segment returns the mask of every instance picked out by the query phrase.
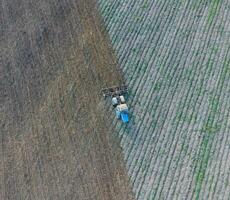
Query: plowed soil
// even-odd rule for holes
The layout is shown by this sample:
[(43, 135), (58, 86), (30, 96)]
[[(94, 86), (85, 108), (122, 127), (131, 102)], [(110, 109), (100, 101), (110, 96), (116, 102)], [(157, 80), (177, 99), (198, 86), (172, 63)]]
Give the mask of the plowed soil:
[(122, 160), (121, 150), (117, 139), (111, 126), (111, 112), (99, 93), (102, 87), (123, 84), (122, 76), (117, 65), (117, 61), (109, 44), (109, 40), (103, 28), (101, 19), (97, 12), (96, 3), (91, 0), (68, 0), (64, 1), (44, 0), (2, 0), (0, 6), (0, 141), (0, 199), (34, 199), (77, 199), (81, 200), (88, 199), (99, 200), (132, 199), (132, 195)]

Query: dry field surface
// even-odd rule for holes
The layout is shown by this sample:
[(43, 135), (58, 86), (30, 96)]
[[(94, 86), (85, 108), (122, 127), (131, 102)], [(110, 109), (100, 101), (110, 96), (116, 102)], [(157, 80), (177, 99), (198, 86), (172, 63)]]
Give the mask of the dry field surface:
[(230, 40), (230, 0), (224, 0), (115, 0), (98, 0), (98, 4), (120, 64), (125, 76), (126, 82), (130, 89), (129, 102), (131, 109), (131, 122), (125, 126), (114, 120), (114, 124), (118, 132), (125, 157), (126, 166), (130, 177), (136, 198), (142, 200), (181, 199), (185, 200), (192, 199), (230, 199)]
[(117, 67), (117, 61), (109, 44), (109, 40), (103, 28), (100, 17), (97, 12), (94, 0), (1, 0), (0, 5), (0, 199), (5, 200), (41, 200), (45, 199), (56, 200), (72, 199), (83, 200), (127, 200), (132, 199), (132, 193), (128, 183), (118, 138), (111, 125), (111, 110), (108, 102), (106, 105), (100, 95), (100, 91), (102, 87), (123, 83), (122, 75)]

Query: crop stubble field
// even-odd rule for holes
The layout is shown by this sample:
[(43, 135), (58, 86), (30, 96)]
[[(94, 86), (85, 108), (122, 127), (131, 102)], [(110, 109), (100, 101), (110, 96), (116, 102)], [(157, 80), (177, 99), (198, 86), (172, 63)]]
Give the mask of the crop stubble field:
[(96, 2), (91, 0), (68, 0), (64, 1), (44, 0), (3, 0), (0, 4), (0, 139), (0, 199), (6, 200), (31, 199), (75, 199), (84, 200), (132, 199), (132, 193), (128, 183), (118, 138), (110, 126), (111, 110), (107, 109), (109, 105), (104, 108), (104, 101), (101, 97), (100, 91), (102, 87), (114, 85), (123, 83), (122, 75), (117, 67), (117, 62), (110, 45), (96, 8)]
[(98, 0), (98, 4), (120, 64), (130, 91), (128, 103), (131, 108), (131, 122), (125, 126), (114, 120), (114, 124), (119, 134), (126, 164), (136, 198), (142, 199), (230, 199), (230, 99), (230, 2), (226, 0), (191, 0), (180, 1), (174, 0)]

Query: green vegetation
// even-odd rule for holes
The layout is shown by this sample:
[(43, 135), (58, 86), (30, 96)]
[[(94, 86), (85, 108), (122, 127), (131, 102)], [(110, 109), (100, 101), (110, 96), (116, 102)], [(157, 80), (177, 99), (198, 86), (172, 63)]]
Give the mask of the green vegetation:
[(214, 19), (217, 15), (220, 4), (220, 1), (222, 0), (212, 0), (210, 4), (209, 12), (208, 13), (207, 19), (209, 26), (213, 21)]
[[(117, 129), (121, 137), (123, 150), (127, 159), (126, 163), (137, 199), (174, 199), (177, 195), (179, 200), (188, 197), (192, 199), (205, 199), (207, 194), (209, 199), (216, 198), (220, 189), (223, 193), (222, 182), (217, 175), (222, 172), (226, 174), (230, 167), (230, 163), (226, 165), (225, 171), (223, 162), (216, 163), (215, 158), (219, 156), (224, 156), (228, 150), (224, 145), (220, 147), (221, 138), (227, 138), (229, 130), (226, 123), (229, 109), (229, 80), (230, 76), (229, 53), (229, 42), (228, 21), (230, 17), (224, 5), (228, 5), (228, 0), (195, 0), (189, 1), (161, 0), (153, 1), (149, 0), (139, 1), (127, 0), (123, 7), (127, 12), (119, 9), (110, 19), (106, 16), (108, 30), (112, 40), (132, 95), (132, 115), (134, 115), (134, 125), (128, 124), (126, 132), (118, 124)], [(113, 0), (99, 0), (102, 8)], [(113, 20), (120, 16), (120, 21), (114, 25)], [(228, 191), (223, 198), (230, 195)], [(134, 132), (136, 136), (130, 137)]]

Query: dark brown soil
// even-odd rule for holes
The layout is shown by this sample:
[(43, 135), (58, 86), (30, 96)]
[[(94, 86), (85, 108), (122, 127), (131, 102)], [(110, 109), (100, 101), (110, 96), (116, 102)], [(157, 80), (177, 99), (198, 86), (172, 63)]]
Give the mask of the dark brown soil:
[(0, 8), (0, 138), (1, 142), (0, 149), (0, 199), (34, 199), (65, 199), (120, 200), (133, 199), (126, 174), (119, 142), (112, 128), (110, 118), (111, 112), (104, 108), (105, 103), (100, 94), (101, 87), (123, 84), (121, 73), (118, 68), (116, 60), (96, 8), (95, 0), (2, 0)]

